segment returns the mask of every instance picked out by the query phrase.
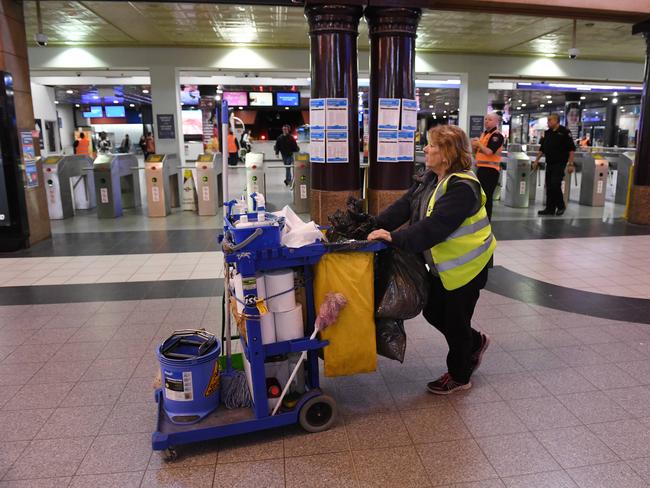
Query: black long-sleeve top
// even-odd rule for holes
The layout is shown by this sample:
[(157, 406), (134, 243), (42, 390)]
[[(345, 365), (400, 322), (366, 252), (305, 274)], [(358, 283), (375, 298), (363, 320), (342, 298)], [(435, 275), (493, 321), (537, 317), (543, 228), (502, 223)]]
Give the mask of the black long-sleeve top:
[[(436, 202), (431, 215), (426, 216), (426, 210), (430, 199), (437, 184), (437, 176), (432, 172), (428, 172), (420, 179), (416, 180), (415, 184), (399, 199), (377, 217), (377, 227), (390, 231), (393, 245), (400, 248), (413, 253), (422, 253), (442, 242), (458, 228), (466, 218), (477, 212), (481, 205), (479, 184), (471, 180), (453, 177), (449, 180), (445, 194)], [(409, 223), (408, 227), (396, 230), (405, 223)], [(425, 252), (425, 257), (429, 262), (430, 258)]]

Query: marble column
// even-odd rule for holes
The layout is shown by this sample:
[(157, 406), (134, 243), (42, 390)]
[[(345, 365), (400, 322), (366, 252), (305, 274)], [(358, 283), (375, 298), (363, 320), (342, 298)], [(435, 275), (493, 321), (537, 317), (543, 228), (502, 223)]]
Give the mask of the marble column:
[(358, 104), (358, 67), (357, 48), (358, 26), (362, 13), (362, 7), (330, 4), (306, 5), (305, 14), (309, 24), (311, 68), (311, 98), (346, 98), (348, 102), (348, 138), (349, 144), (348, 155), (349, 163), (311, 163), (311, 174), (312, 190), (310, 206), (312, 219), (321, 224), (327, 224), (327, 216), (332, 214), (336, 209), (345, 208), (346, 199), (351, 195), (360, 197)]
[[(20, 216), (18, 224), (13, 226), (14, 232), (0, 226), (0, 250), (8, 250), (32, 245), (51, 236), (50, 224), (41, 163), (37, 164), (39, 186), (27, 189), (24, 185), (22, 163), (20, 159), (20, 147), (19, 136), (20, 132), (32, 132), (35, 128), (27, 52), (27, 45), (22, 2), (11, 0), (0, 0), (0, 71), (10, 74), (11, 78), (6, 80), (11, 86), (10, 90), (13, 94), (13, 104), (15, 108), (15, 126), (17, 134), (4, 133), (3, 138), (12, 137), (11, 146), (15, 146), (16, 154), (12, 148), (13, 156), (2, 162), (5, 181), (8, 186), (7, 196), (11, 199), (10, 206), (14, 207), (14, 213)], [(33, 139), (36, 156), (40, 155), (38, 138)], [(10, 141), (4, 140), (5, 145)]]
[(633, 180), (628, 203), (627, 216), (629, 222), (636, 224), (650, 225), (650, 21), (646, 21), (633, 26), (633, 34), (642, 34), (646, 42), (646, 57), (644, 79), (641, 106)]
[(415, 43), (417, 27), (421, 16), (421, 9), (396, 7), (368, 7), (365, 11), (365, 16), (369, 26), (370, 45), (369, 134), (369, 165), (368, 208), (370, 213), (377, 214), (396, 200), (411, 186), (414, 167), (414, 162), (381, 163), (377, 161), (378, 99), (382, 98), (415, 99)]

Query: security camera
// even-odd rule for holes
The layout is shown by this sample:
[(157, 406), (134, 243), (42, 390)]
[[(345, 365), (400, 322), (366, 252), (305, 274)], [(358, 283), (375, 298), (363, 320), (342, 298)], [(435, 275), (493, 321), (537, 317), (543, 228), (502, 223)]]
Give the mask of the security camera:
[(579, 50), (577, 48), (573, 47), (568, 50), (569, 58), (571, 59), (575, 59), (577, 58), (579, 54)]
[(48, 36), (41, 32), (40, 32), (35, 35), (35, 40), (39, 46), (43, 47), (47, 46), (48, 42)]

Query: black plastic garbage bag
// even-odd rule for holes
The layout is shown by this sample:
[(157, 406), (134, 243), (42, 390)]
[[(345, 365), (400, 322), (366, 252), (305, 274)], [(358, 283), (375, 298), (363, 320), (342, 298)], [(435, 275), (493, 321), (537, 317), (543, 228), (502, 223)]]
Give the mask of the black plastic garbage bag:
[(423, 260), (420, 256), (395, 248), (391, 248), (378, 253), (375, 271), (376, 317), (406, 320), (416, 317), (422, 311), (426, 304), (428, 293), (428, 273)]
[(398, 319), (381, 318), (376, 320), (376, 332), (377, 350), (378, 354), (390, 359), (396, 360), (403, 363), (405, 355), (406, 345), (407, 340), (403, 321)]
[(328, 218), (330, 226), (326, 236), (329, 242), (335, 242), (351, 240), (365, 240), (368, 234), (376, 229), (376, 223), (374, 217), (366, 213), (363, 208), (363, 201), (353, 197), (349, 197), (346, 204), (346, 211), (338, 210)]

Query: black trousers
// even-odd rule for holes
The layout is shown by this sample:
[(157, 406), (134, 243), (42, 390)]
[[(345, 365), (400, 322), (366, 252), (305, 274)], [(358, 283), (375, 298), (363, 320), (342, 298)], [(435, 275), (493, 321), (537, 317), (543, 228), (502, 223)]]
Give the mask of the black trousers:
[(485, 208), (489, 219), (491, 220), (492, 214), (494, 192), (499, 181), (500, 171), (491, 168), (479, 167), (477, 171), (477, 177), (487, 197)]
[(238, 163), (238, 153), (229, 153), (228, 160), (228, 164), (231, 166), (236, 166)]
[(449, 347), (447, 358), (448, 372), (454, 380), (466, 384), (470, 379), (472, 371), (472, 356), (481, 346), (481, 334), (471, 327), (471, 321), (481, 289), (486, 285), (488, 270), (486, 266), (474, 279), (461, 288), (451, 291), (445, 289), (439, 277), (431, 276), (429, 298), (423, 314), (427, 321), (435, 327), (444, 335)]
[(546, 196), (546, 209), (553, 211), (560, 209), (565, 209), (565, 205), (561, 185), (565, 175), (566, 163), (548, 163), (547, 161), (545, 174)]

